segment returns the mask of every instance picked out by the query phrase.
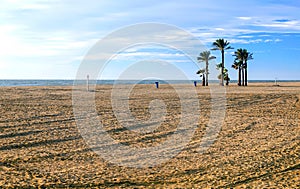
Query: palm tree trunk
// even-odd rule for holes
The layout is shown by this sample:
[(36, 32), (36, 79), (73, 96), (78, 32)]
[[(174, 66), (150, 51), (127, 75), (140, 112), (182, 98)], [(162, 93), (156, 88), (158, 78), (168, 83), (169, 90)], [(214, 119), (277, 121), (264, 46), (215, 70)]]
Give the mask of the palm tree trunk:
[(206, 78), (205, 80), (205, 75), (203, 73), (202, 82), (202, 86), (205, 86)]
[(221, 81), (220, 85), (223, 86), (224, 86), (224, 73), (223, 75), (224, 71), (224, 66), (225, 68), (224, 63), (224, 50), (221, 51), (222, 57), (222, 61), (221, 74)]
[(206, 74), (206, 86), (208, 86), (208, 64), (209, 64), (207, 59), (206, 64), (206, 72), (205, 70)]
[(247, 62), (245, 62), (245, 86), (247, 86), (247, 80), (248, 82), (247, 77)]
[(242, 86), (244, 86), (244, 68), (242, 68)]
[(239, 65), (238, 70), (238, 86), (241, 86), (241, 67)]

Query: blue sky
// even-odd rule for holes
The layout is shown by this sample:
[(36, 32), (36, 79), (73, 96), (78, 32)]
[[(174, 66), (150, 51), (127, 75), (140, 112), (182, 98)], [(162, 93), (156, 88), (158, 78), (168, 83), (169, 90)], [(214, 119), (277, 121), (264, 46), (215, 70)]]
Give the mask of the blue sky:
[[(0, 0), (0, 79), (74, 79), (81, 62), (90, 49), (99, 40), (122, 27), (138, 23), (149, 22), (164, 23), (174, 25), (187, 31), (195, 36), (209, 48), (214, 40), (221, 38), (228, 40), (234, 48), (245, 48), (254, 53), (254, 59), (249, 64), (249, 79), (272, 79), (276, 78), (289, 80), (300, 79), (300, 1), (267, 0), (263, 1), (259, 0), (245, 1), (230, 0), (216, 1), (209, 0), (181, 1), (177, 0), (167, 1), (146, 1), (130, 0), (126, 1), (88, 0), (84, 1), (74, 0), (29, 0), (25, 1), (9, 0)], [(178, 52), (160, 48), (148, 48), (143, 47), (128, 49), (115, 58), (119, 66), (111, 66), (105, 73), (104, 79), (117, 77), (118, 70), (133, 61), (138, 57), (154, 57), (173, 62), (187, 73), (191, 79), (198, 78), (195, 74), (197, 68), (184, 61), (180, 64), (182, 57)], [(237, 75), (236, 71), (230, 68), (233, 61), (232, 51), (227, 52), (225, 65), (229, 68), (231, 78), (236, 79)], [(217, 57), (216, 62), (220, 62), (220, 52), (214, 51), (211, 53)], [(121, 61), (124, 56), (129, 58), (125, 61)], [(210, 69), (215, 69), (212, 64)]]

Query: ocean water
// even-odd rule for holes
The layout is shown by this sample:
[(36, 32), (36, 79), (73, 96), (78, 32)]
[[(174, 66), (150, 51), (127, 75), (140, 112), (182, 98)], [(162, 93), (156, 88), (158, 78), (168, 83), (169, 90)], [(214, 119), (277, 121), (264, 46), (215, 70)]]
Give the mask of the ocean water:
[[(0, 86), (71, 86), (74, 84), (74, 80), (0, 80)], [(192, 83), (195, 81), (197, 81), (197, 83), (201, 84), (201, 80), (170, 80), (166, 81), (160, 80), (144, 80), (140, 81), (134, 80), (94, 80), (89, 82), (91, 83), (89, 84), (96, 84), (94, 83), (107, 85), (120, 84), (136, 84), (134, 83), (143, 84), (153, 84), (158, 81), (159, 83), (163, 84), (167, 83), (174, 84), (187, 84)], [(249, 83), (254, 83), (267, 82), (274, 83), (274, 80), (249, 80)], [(276, 82), (300, 82), (300, 80), (279, 80)], [(217, 83), (220, 81), (216, 80), (213, 80), (208, 82), (212, 83)], [(229, 82), (234, 84), (237, 83), (236, 79)], [(84, 83), (87, 81), (76, 81), (76, 83)]]
[[(74, 84), (74, 80), (0, 80), (0, 86), (71, 86)], [(92, 84), (102, 84), (106, 85), (121, 84), (137, 84), (135, 83), (142, 84), (153, 84), (158, 81), (159, 83), (163, 84), (167, 83), (182, 84), (187, 84), (190, 82), (194, 82), (194, 79), (193, 81), (183, 80), (173, 80), (169, 81), (157, 80), (144, 80), (140, 81), (136, 80), (90, 80), (89, 83)], [(81, 84), (79, 83), (85, 84), (87, 80), (76, 80), (75, 84)], [(198, 81), (196, 82), (200, 82), (202, 81)]]

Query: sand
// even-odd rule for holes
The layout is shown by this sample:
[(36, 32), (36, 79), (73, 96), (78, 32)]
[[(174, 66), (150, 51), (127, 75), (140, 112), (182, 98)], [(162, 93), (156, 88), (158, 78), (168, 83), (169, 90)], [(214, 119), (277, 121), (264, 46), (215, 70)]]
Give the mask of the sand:
[[(72, 87), (0, 87), (0, 187), (44, 187), (55, 188), (59, 187), (130, 188), (235, 188), (300, 188), (300, 127), (299, 123), (300, 113), (300, 83), (279, 83), (279, 88), (271, 83), (252, 83), (247, 87), (238, 87), (233, 84), (227, 88), (227, 95), (226, 114), (224, 122), (215, 142), (203, 153), (198, 153), (197, 148), (209, 122), (211, 108), (209, 87), (196, 87), (201, 108), (196, 130), (192, 139), (180, 153), (168, 161), (153, 167), (139, 168), (121, 166), (111, 163), (91, 150), (81, 136), (74, 117), (72, 103)], [(142, 134), (125, 129), (118, 122), (111, 108), (111, 85), (102, 85), (96, 87), (96, 108), (102, 119), (102, 124), (111, 137), (124, 145), (137, 148), (155, 146), (168, 139), (180, 122), (181, 109), (178, 96), (170, 86), (162, 85), (160, 89), (155, 89), (154, 85), (140, 85), (136, 86), (129, 97), (129, 106), (132, 114), (140, 120), (146, 120), (150, 118), (148, 105), (152, 99), (163, 99), (167, 107), (166, 120), (161, 126), (151, 133)], [(195, 87), (186, 85), (181, 85), (182, 90), (188, 93)]]

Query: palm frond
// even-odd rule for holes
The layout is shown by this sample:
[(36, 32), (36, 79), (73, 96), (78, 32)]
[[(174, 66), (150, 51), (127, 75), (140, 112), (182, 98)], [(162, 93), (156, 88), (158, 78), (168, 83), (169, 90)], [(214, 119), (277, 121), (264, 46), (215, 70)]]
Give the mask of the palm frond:
[(204, 74), (205, 73), (205, 69), (201, 69), (197, 71), (196, 74)]
[(254, 58), (253, 57), (253, 53), (248, 53), (247, 61), (248, 60), (253, 60)]
[(229, 46), (225, 48), (225, 50), (234, 49), (233, 47)]
[(213, 56), (210, 56), (211, 52), (210, 54), (210, 51), (204, 51), (200, 53), (199, 56), (198, 58), (197, 56), (197, 60), (200, 62), (209, 62), (207, 61), (217, 58)]
[(215, 50), (221, 50), (219, 48), (215, 47), (216, 48), (212, 48), (210, 49), (214, 51)]
[(212, 60), (217, 58), (215, 56), (211, 56), (211, 58), (210, 56), (208, 60)]
[(218, 63), (220, 64), (216, 64), (216, 68), (218, 69), (222, 68), (222, 63)]
[(238, 65), (234, 63), (231, 67), (237, 70), (239, 66)]
[(220, 50), (222, 51), (232, 49), (234, 48), (228, 45), (231, 43), (226, 40), (222, 39), (218, 39), (211, 45), (215, 48), (212, 48), (212, 50)]

